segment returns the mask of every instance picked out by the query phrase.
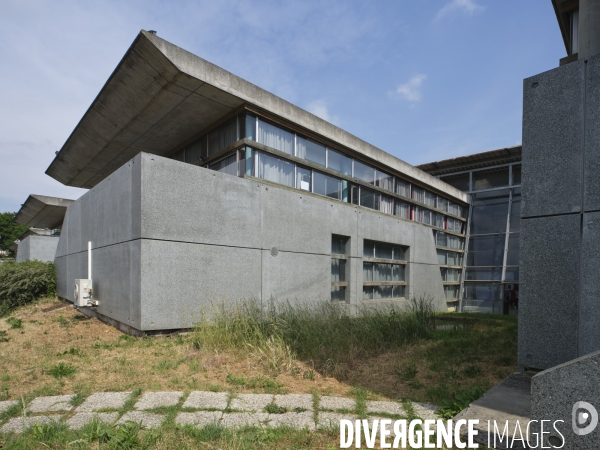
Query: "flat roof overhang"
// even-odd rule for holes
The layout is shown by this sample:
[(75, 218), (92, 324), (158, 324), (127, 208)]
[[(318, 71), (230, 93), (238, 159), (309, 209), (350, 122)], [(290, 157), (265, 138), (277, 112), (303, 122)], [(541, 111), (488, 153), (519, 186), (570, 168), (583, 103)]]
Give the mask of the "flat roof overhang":
[(552, 0), (552, 2), (565, 47), (567, 55), (571, 55), (571, 31), (570, 14), (575, 10), (579, 8), (579, 0)]
[(476, 169), (478, 169), (517, 162), (521, 161), (522, 155), (522, 145), (494, 150), (438, 161), (419, 165), (415, 167), (435, 176)]
[(52, 229), (59, 228), (62, 224), (66, 213), (67, 207), (74, 201), (72, 200), (31, 194), (21, 207), (14, 219), (14, 222), (30, 227)]
[(152, 34), (142, 30), (96, 98), (48, 168), (46, 174), (66, 185), (90, 189), (141, 151), (167, 157), (177, 146), (189, 141), (210, 125), (244, 105), (255, 106), (326, 138), (402, 173), (410, 179), (426, 184), (466, 203), (466, 194), (399, 159), (375, 147), (320, 118)]

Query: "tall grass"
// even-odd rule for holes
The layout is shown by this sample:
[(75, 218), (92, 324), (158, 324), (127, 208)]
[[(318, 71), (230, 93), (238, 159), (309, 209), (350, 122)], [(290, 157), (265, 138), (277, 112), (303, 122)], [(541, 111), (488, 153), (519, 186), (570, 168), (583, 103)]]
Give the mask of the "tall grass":
[(430, 298), (413, 298), (407, 307), (402, 308), (394, 307), (369, 309), (365, 307), (353, 310), (326, 303), (296, 305), (272, 302), (264, 309), (257, 300), (239, 302), (233, 308), (227, 308), (223, 305), (213, 310), (210, 318), (204, 317), (194, 330), (193, 341), (195, 347), (222, 350), (240, 349), (252, 352), (270, 366), (275, 373), (290, 369), (292, 357), (311, 362), (319, 369), (328, 371), (339, 365), (350, 364), (358, 357), (371, 356), (409, 344), (418, 339), (428, 338), (435, 327), (435, 315)]
[(43, 296), (52, 296), (56, 294), (56, 270), (54, 264), (37, 261), (26, 261), (20, 263), (8, 262), (0, 265), (0, 317), (17, 307), (22, 306), (35, 300)]

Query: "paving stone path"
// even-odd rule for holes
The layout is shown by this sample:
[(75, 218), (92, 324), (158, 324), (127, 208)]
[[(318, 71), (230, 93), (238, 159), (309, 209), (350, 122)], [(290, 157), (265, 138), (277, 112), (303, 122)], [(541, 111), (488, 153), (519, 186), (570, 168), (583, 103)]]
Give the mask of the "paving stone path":
[[(144, 392), (133, 400), (131, 392), (104, 392), (91, 394), (77, 407), (72, 406), (74, 395), (38, 397), (28, 403), (14, 416), (0, 423), (0, 432), (20, 432), (37, 423), (46, 424), (52, 421), (63, 422), (73, 429), (79, 429), (95, 418), (109, 424), (121, 424), (131, 420), (149, 428), (162, 426), (168, 412), (175, 412), (175, 424), (202, 427), (215, 423), (225, 427), (262, 426), (276, 427), (281, 426), (310, 430), (337, 427), (342, 419), (357, 420), (356, 399), (305, 394), (271, 395), (267, 394), (237, 394), (233, 393), (193, 391), (187, 395), (183, 392)], [(389, 418), (408, 418), (401, 403), (380, 401), (366, 401), (366, 409), (370, 421), (384, 415)], [(412, 402), (413, 411), (422, 419), (436, 419), (436, 406)], [(0, 405), (0, 414), (16, 407), (18, 401), (2, 401)]]

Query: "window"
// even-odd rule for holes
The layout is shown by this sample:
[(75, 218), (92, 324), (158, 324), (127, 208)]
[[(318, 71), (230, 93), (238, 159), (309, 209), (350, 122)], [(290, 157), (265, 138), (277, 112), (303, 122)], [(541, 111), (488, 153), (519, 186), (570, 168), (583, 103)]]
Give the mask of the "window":
[(332, 256), (331, 263), (331, 301), (346, 301), (347, 299), (346, 295), (348, 283), (347, 284), (346, 270), (347, 261), (346, 257), (349, 239), (348, 237), (332, 235), (332, 247), (331, 252)]
[(260, 119), (258, 119), (258, 136), (257, 141), (262, 144), (292, 155), (294, 154), (294, 134), (275, 126)]
[(396, 178), (396, 193), (406, 198), (411, 198), (411, 188), (410, 184), (406, 181), (399, 178)]
[(441, 250), (437, 250), (438, 261), (440, 265), (457, 266), (461, 266), (461, 255), (458, 253)]
[(440, 228), (444, 228), (444, 217), (443, 215), (438, 213), (434, 213), (433, 216), (434, 219), (433, 224), (436, 227)]
[(418, 188), (413, 186), (412, 192), (412, 196), (413, 200), (420, 203), (424, 203), (425, 194), (423, 193), (425, 192), (422, 188)]
[(367, 183), (375, 185), (375, 170), (374, 168), (360, 162), (354, 159), (354, 177), (359, 179)]
[(424, 196), (424, 202), (427, 206), (434, 207), (432, 208), (436, 207), (436, 195), (428, 191), (425, 191)]
[(330, 169), (346, 175), (348, 176), (352, 176), (352, 159), (340, 153), (334, 151), (330, 149), (327, 149), (327, 167)]
[(296, 188), (307, 191), (311, 191), (311, 171), (308, 169), (298, 166), (297, 165), (296, 172)]
[(448, 209), (448, 200), (442, 197), (438, 196), (437, 201), (437, 208), (443, 211), (447, 211)]
[(500, 168), (496, 168), (484, 170), (476, 171), (473, 172), (473, 190), (479, 190), (500, 187), (509, 185), (509, 167), (502, 167)]
[(236, 176), (238, 175), (238, 168), (236, 152), (224, 158), (210, 165), (209, 169)]
[(395, 215), (405, 219), (410, 219), (410, 205), (407, 203), (403, 202), (399, 200), (395, 200), (395, 209), (394, 213)]
[(294, 164), (271, 156), (263, 153), (258, 153), (258, 177), (277, 183), (292, 187), (294, 187)]
[(342, 184), (341, 180), (315, 171), (313, 173), (313, 192), (322, 195), (336, 199), (341, 200), (342, 198)]
[(379, 193), (368, 188), (360, 187), (360, 205), (372, 209), (379, 210), (380, 197)]
[(322, 145), (296, 135), (296, 156), (307, 160), (323, 166), (325, 167), (326, 163), (326, 148)]
[(386, 195), (381, 195), (381, 199), (380, 208), (381, 212), (392, 215), (393, 213), (394, 215), (394, 199)]
[(400, 298), (404, 298), (406, 291), (406, 254), (407, 248), (391, 244), (387, 244), (365, 240), (363, 244), (363, 300), (370, 300)]
[(383, 189), (387, 190), (391, 192), (394, 192), (394, 178), (393, 176), (383, 172), (377, 170), (376, 174), (377, 176), (377, 186)]
[(463, 174), (453, 175), (440, 177), (441, 180), (462, 191), (470, 191), (470, 176), (468, 172)]

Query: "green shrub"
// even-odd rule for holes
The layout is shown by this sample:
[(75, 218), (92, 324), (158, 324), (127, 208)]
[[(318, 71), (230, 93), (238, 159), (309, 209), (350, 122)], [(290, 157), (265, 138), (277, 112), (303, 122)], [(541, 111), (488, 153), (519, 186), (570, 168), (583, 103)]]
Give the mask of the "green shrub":
[(21, 263), (15, 263), (11, 262), (0, 264), (0, 316), (4, 315), (11, 310), (15, 308), (32, 302), (43, 296), (54, 296), (56, 293), (56, 270), (54, 264), (37, 261), (26, 261)]

